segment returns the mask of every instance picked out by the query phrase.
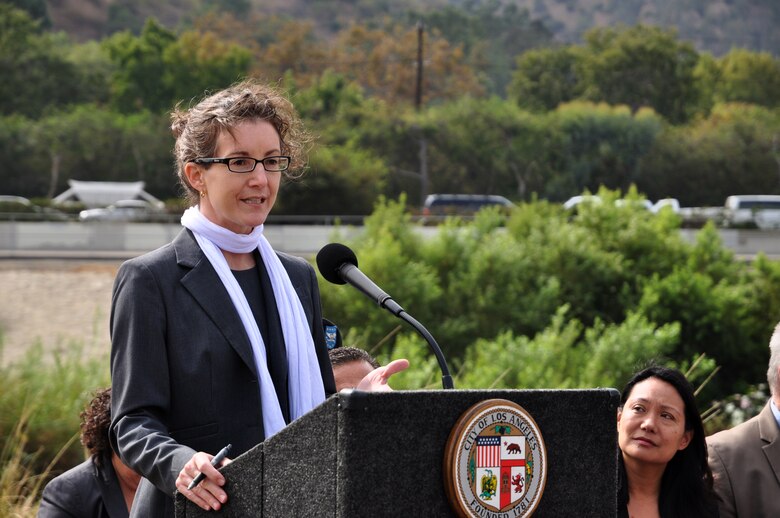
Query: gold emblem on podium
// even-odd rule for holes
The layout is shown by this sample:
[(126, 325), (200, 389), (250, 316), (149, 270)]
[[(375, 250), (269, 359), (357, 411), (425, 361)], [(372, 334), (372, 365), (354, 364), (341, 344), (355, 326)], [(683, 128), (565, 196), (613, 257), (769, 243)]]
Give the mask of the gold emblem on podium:
[(535, 421), (520, 405), (504, 399), (492, 399), (478, 403), (467, 410), (459, 419), (451, 432), (445, 449), (444, 462), (445, 488), (452, 508), (461, 517), (513, 518), (530, 516), (539, 504), (545, 486), (547, 471), (547, 456), (541, 433)]

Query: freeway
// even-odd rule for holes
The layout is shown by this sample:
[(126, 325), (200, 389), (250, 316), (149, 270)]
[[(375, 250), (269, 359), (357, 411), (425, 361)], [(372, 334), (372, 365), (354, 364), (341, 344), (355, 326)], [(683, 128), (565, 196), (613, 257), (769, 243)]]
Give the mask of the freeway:
[[(0, 259), (49, 258), (76, 259), (124, 259), (142, 254), (170, 242), (181, 229), (180, 224), (168, 223), (128, 223), (106, 222), (88, 224), (71, 221), (62, 222), (0, 221)], [(308, 258), (314, 256), (323, 245), (334, 241), (350, 242), (363, 232), (363, 227), (350, 225), (310, 225), (298, 224), (274, 225), (269, 223), (265, 229), (265, 235), (277, 250)], [(724, 245), (740, 257), (750, 259), (759, 252), (763, 252), (772, 259), (780, 259), (780, 230), (730, 229), (720, 229)], [(435, 226), (415, 226), (415, 230), (426, 237), (435, 234), (437, 230)], [(680, 229), (684, 239), (694, 243), (698, 229)]]

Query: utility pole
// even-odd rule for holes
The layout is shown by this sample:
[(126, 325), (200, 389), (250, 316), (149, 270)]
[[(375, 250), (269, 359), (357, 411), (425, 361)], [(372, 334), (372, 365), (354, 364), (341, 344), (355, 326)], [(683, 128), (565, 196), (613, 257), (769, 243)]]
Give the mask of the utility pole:
[(418, 44), (417, 51), (417, 74), (416, 79), (415, 102), (415, 107), (418, 112), (421, 110), (422, 102), (423, 65), (423, 50), (424, 28), (424, 23), (418, 20), (417, 27)]
[[(779, 141), (779, 136), (777, 133), (773, 135), (772, 147), (772, 151), (775, 159), (778, 165), (778, 173), (780, 176), (780, 146), (778, 145)], [(780, 185), (780, 180), (777, 184)]]
[[(424, 31), (424, 25), (422, 21), (418, 21), (417, 26), (418, 43), (417, 54), (417, 68), (415, 98), (415, 108), (419, 116), (422, 106), (423, 67), (424, 66), (423, 53)], [(422, 207), (428, 192), (427, 143), (423, 131), (419, 128), (419, 161), (421, 185), (420, 206)]]

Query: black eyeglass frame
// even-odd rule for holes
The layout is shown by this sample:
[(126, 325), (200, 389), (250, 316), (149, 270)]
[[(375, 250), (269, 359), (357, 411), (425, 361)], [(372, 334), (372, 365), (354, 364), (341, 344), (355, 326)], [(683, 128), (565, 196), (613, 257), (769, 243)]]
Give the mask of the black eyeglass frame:
[[(269, 156), (262, 159), (256, 159), (252, 157), (246, 157), (242, 156), (238, 157), (214, 158), (199, 157), (192, 160), (193, 163), (204, 165), (217, 164), (225, 164), (230, 172), (241, 174), (250, 173), (254, 171), (258, 163), (263, 164), (263, 167), (266, 172), (282, 172), (288, 169), (291, 161), (291, 157), (283, 155), (277, 155), (273, 156)], [(243, 160), (254, 161), (252, 168), (248, 170), (236, 171), (231, 168), (231, 162), (235, 160)], [(283, 168), (275, 169), (269, 169), (266, 164), (266, 161), (275, 159), (285, 159), (286, 161)]]

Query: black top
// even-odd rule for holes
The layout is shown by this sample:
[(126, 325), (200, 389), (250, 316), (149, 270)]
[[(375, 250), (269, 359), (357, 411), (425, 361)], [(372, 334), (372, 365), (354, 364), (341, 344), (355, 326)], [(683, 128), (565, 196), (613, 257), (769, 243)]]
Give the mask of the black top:
[(277, 332), (274, 336), (283, 336), (281, 325), (274, 294), (270, 279), (259, 253), (255, 252), (256, 267), (245, 270), (231, 270), (247, 299), (249, 305), (260, 330), (266, 350), (267, 364), (277, 395), (285, 422), (289, 424), (290, 420), (288, 389), (288, 378), (286, 348), (283, 341), (273, 341), (268, 337), (273, 333), (269, 333), (270, 326), (275, 326)]

